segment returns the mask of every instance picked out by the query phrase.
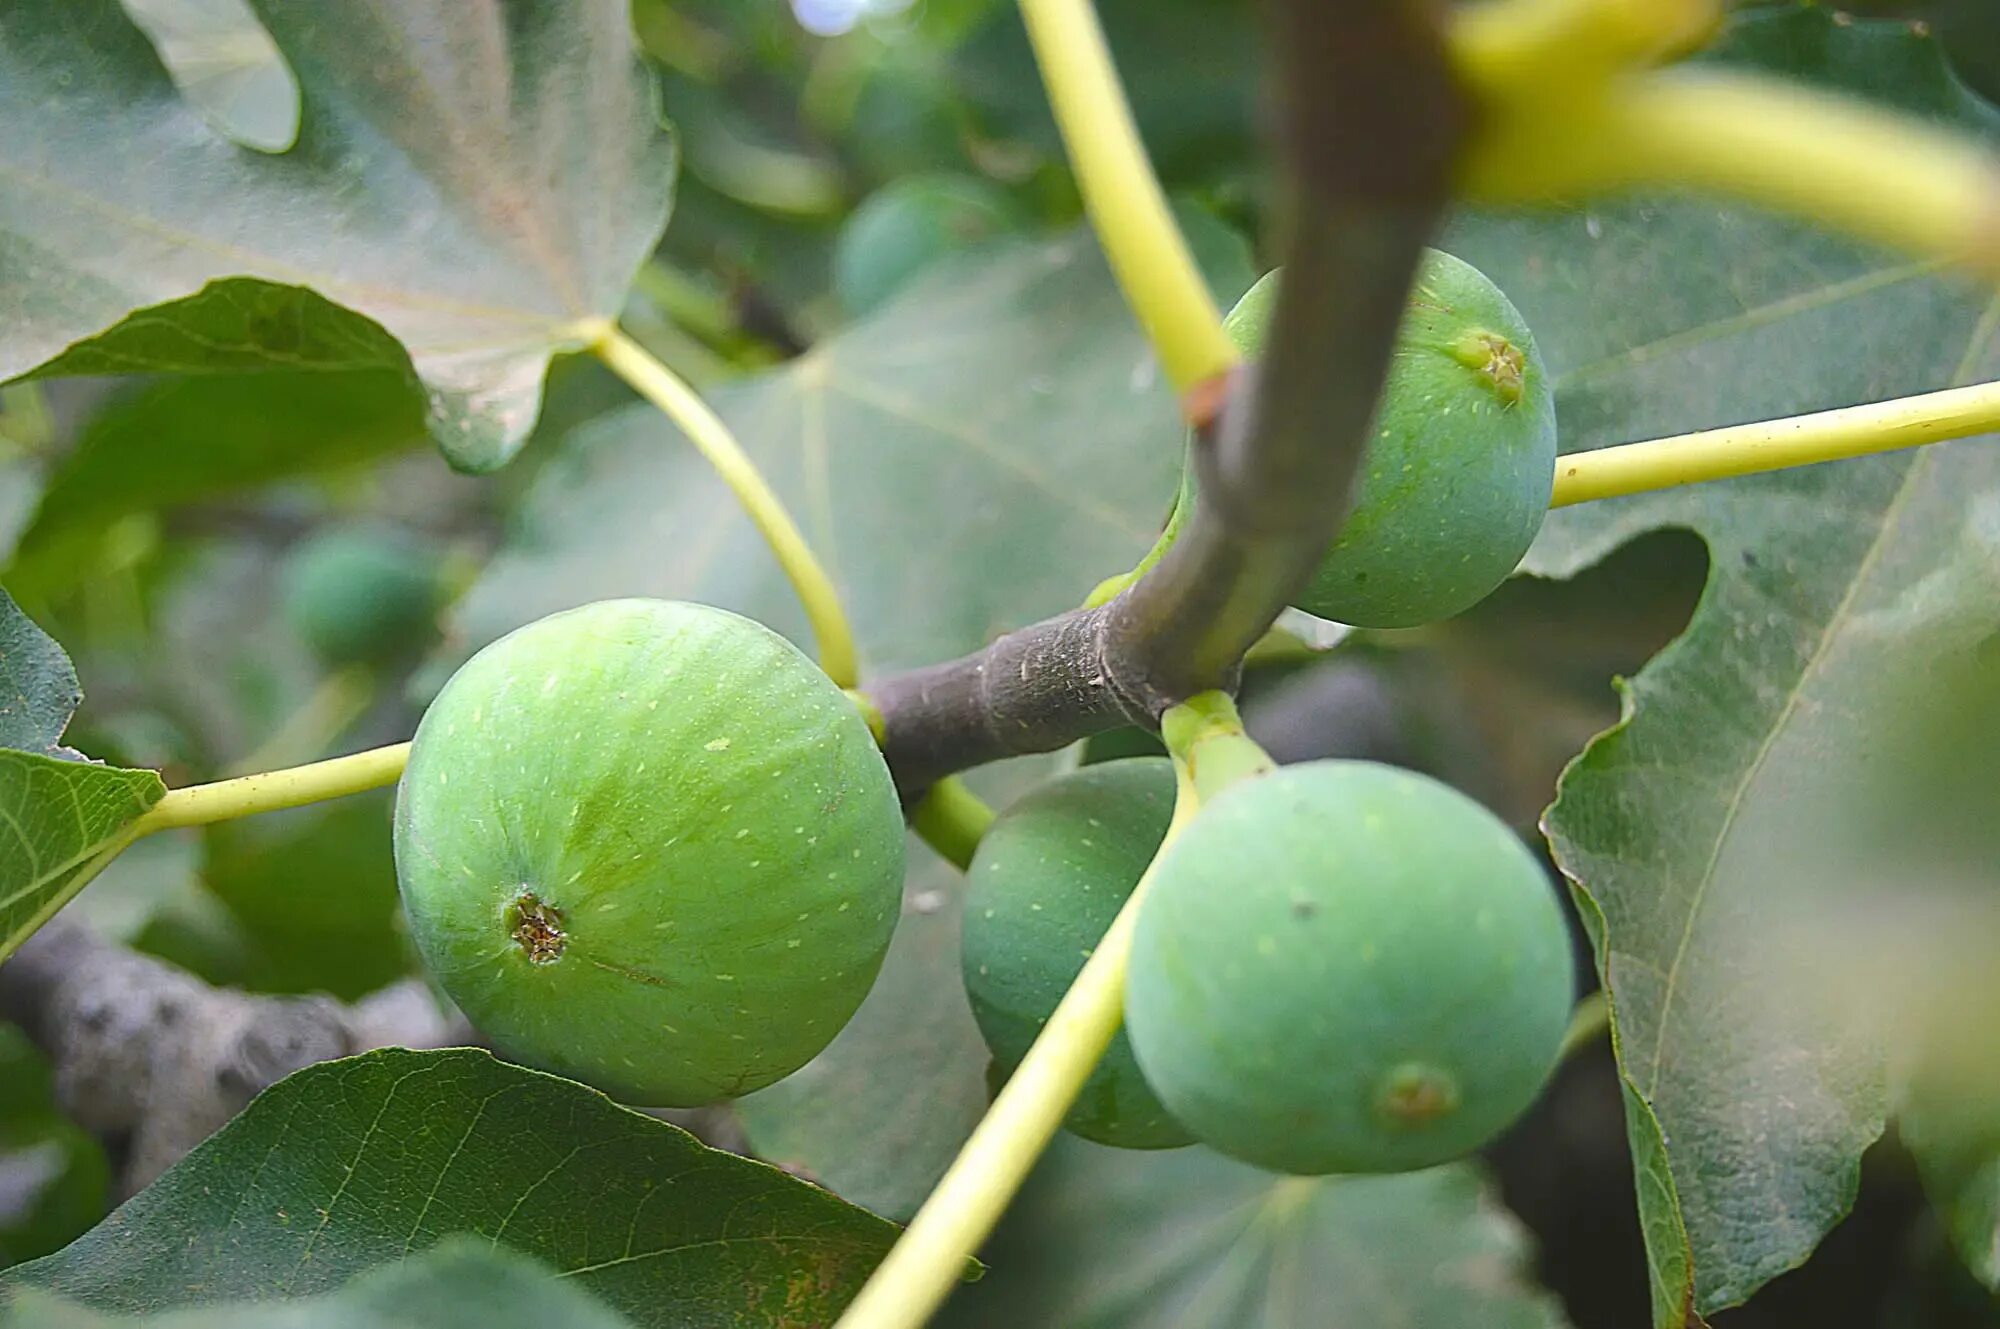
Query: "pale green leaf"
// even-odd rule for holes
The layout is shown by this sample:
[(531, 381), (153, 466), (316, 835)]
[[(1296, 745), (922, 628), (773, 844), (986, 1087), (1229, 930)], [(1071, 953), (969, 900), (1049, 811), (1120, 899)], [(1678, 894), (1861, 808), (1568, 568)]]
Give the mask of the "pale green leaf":
[(1475, 1164), (1455, 1164), (1416, 1173), (1376, 1177), (1286, 1178), (1263, 1172), (1199, 1148), (1158, 1152), (1118, 1150), (1065, 1137), (1047, 1157), (987, 1254), (988, 1272), (980, 1283), (961, 1290), (939, 1329), (1008, 1329), (1028, 1325), (1083, 1329), (1179, 1329), (1183, 1326), (1260, 1326), (1264, 1329), (1321, 1329), (1335, 1325), (1403, 1325), (1434, 1329), (1555, 1329), (1566, 1322), (1554, 1299), (1530, 1282), (1528, 1240), (1517, 1221), (1499, 1207)]
[[(2000, 589), (2000, 446), (1975, 441), (1597, 504), (1553, 515), (1528, 567), (1567, 576), (1643, 530), (1685, 525), (1709, 544), (1710, 584), (1687, 632), (1626, 687), (1624, 721), (1572, 764), (1545, 824), (1591, 920), (1614, 1012), (1659, 1323), (1679, 1326), (1689, 1300), (1702, 1313), (1733, 1305), (1806, 1256), (1852, 1201), (1861, 1151), (1881, 1132), (1889, 1097), (1878, 1039), (1826, 990), (1842, 959), (1806, 922), (1828, 916), (1842, 852), (1857, 851), (1856, 782), (1867, 769), (1871, 723), (1922, 676), (1910, 666), (1972, 647), (1990, 628)], [(1812, 229), (1705, 200), (1646, 198), (1569, 214), (1462, 220), (1446, 243), (1498, 281), (1524, 310), (1551, 362), (1567, 451), (1919, 391), (1995, 374), (2000, 305), (1970, 281)], [(1823, 10), (1787, 9), (1739, 16), (1721, 57), (1855, 89), (1993, 134), (1993, 114), (1949, 78), (1932, 38), (1905, 24), (1840, 23)]]
[[(344, 367), (357, 345), (399, 341), (426, 387), (432, 431), (457, 464), (485, 469), (510, 457), (534, 422), (550, 355), (579, 345), (581, 323), (615, 315), (637, 266), (657, 238), (671, 197), (675, 152), (657, 117), (655, 86), (633, 52), (625, 7), (538, 0), (420, 0), (328, 7), (313, 0), (257, 0), (256, 15), (297, 78), (305, 102), (296, 146), (279, 156), (248, 152), (211, 127), (175, 86), (153, 48), (113, 0), (8, 0), (0, 6), (0, 305), (10, 312), (0, 336), (0, 379), (35, 372), (102, 372), (102, 368), (208, 370), (287, 364), (295, 368)], [(322, 299), (240, 283), (203, 295), (206, 284), (231, 276), (314, 290)], [(234, 305), (245, 303), (294, 315), (246, 320)]]

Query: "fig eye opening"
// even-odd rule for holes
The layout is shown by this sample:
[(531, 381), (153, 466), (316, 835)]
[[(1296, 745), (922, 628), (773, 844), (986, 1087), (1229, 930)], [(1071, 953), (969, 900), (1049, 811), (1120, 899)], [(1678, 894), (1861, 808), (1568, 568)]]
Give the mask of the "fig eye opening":
[(524, 887), (507, 909), (505, 922), (511, 936), (529, 963), (539, 965), (552, 963), (561, 957), (566, 947), (567, 937), (563, 929), (563, 910), (544, 901)]

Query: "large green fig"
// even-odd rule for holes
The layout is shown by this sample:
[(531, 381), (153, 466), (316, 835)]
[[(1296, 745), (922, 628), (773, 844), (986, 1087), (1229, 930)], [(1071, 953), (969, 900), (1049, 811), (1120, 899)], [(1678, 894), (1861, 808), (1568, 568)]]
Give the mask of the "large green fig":
[(1322, 760), (1231, 785), (1205, 807), (1164, 855), (1138, 918), (1126, 989), (1126, 1024), (1139, 1064), (1170, 1113), (1203, 1141), (1246, 1162), (1290, 1173), (1389, 1172), (1426, 1167), (1469, 1153), (1512, 1122), (1535, 1099), (1555, 1063), (1573, 999), (1572, 958), (1561, 910), (1538, 862), (1504, 824), (1469, 799), (1430, 778), (1373, 763)]
[[(965, 983), (975, 1017), (999, 1068), (1008, 1073), (1018, 1064), (1126, 900), (1158, 848), (1172, 813), (1175, 783), (1171, 765), (1165, 758), (1138, 758), (1093, 765), (1055, 779), (1010, 806), (983, 836), (968, 872), (962, 947)], [(1116, 1036), (1065, 1120), (1068, 1130), (1101, 1143), (1138, 1149), (1190, 1145), (1194, 1138), (1170, 1118), (1144, 1080), (1123, 1033)]]
[(290, 552), (280, 572), (282, 610), (288, 622), (317, 656), (333, 666), (373, 662), (419, 654), (431, 644), (442, 597), (441, 562), (435, 552), (394, 531), (366, 526), (341, 526), (318, 533)]
[(904, 825), (889, 774), (862, 718), (837, 687), (789, 643), (757, 623), (709, 606), (628, 598), (597, 603), (541, 619), (486, 647), (454, 674), (421, 720), (398, 793), (394, 839), (399, 880), (412, 931), (431, 972), (472, 1021), (505, 1052), (647, 1105), (692, 1105), (744, 1093), (786, 1076), (822, 1049), (853, 1014), (875, 979), (900, 910)]
[[(1428, 252), (1417, 275), (1368, 449), (1362, 461), (1355, 505), (1297, 605), (1311, 613), (1355, 626), (1387, 628), (1419, 625), (1459, 613), (1485, 597), (1515, 570), (1541, 527), (1552, 490), (1557, 444), (1553, 392), (1526, 323), (1501, 291), (1474, 267), (1439, 251)], [(1225, 322), (1233, 339), (1253, 360), (1260, 354), (1276, 301), (1280, 272), (1272, 272), (1247, 291)]]

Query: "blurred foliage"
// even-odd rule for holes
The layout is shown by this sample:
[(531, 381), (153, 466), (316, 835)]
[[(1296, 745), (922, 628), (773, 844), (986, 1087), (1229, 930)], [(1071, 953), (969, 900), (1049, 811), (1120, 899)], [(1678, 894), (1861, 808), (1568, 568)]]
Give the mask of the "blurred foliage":
[(100, 1143), (57, 1112), (46, 1062), (19, 1031), (0, 1023), (0, 1268), (51, 1253), (82, 1233), (101, 1217), (110, 1192), (110, 1169)]

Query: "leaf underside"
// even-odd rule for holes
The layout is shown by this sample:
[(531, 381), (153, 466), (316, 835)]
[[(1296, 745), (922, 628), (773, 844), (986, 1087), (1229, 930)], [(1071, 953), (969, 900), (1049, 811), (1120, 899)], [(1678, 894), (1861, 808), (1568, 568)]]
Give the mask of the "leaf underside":
[[(2000, 591), (2000, 447), (1978, 440), (1594, 504), (1553, 514), (1527, 565), (1541, 575), (1568, 576), (1645, 530), (1690, 527), (1710, 546), (1710, 582), (1686, 633), (1625, 687), (1625, 721), (1593, 743), (1568, 771), (1544, 825), (1590, 923), (1613, 1009), (1659, 1325), (1736, 1304), (1805, 1257), (1852, 1203), (1861, 1151), (1881, 1132), (1890, 1097), (1883, 1048), (1818, 977), (1848, 962), (1871, 897), (1851, 864), (1881, 859), (1864, 838), (1883, 828), (1856, 814), (1885, 723), (1921, 687), (1929, 664), (1979, 647)], [(1446, 244), (1493, 276), (1525, 311), (1552, 363), (1566, 452), (1923, 391), (2000, 373), (2000, 302), (1967, 280), (1795, 224), (1695, 198), (1644, 198), (1575, 214), (1463, 218)], [(1869, 94), (1995, 138), (1992, 111), (1952, 80), (1931, 37), (1904, 24), (1838, 22), (1822, 10), (1741, 15), (1718, 57)]]
[[(296, 147), (270, 156), (229, 141), (178, 91), (149, 43), (113, 0), (0, 2), (0, 308), (0, 379), (35, 373), (208, 372), (411, 363), (424, 388), (432, 433), (456, 465), (485, 470), (509, 458), (533, 425), (549, 356), (579, 344), (579, 323), (616, 316), (634, 271), (657, 239), (670, 201), (676, 154), (657, 117), (655, 85), (634, 54), (624, 7), (537, 0), (415, 0), (341, 6), (337, 23), (316, 0), (259, 0), (254, 11), (300, 82), (304, 108)], [(258, 278), (205, 290), (220, 278)]]

